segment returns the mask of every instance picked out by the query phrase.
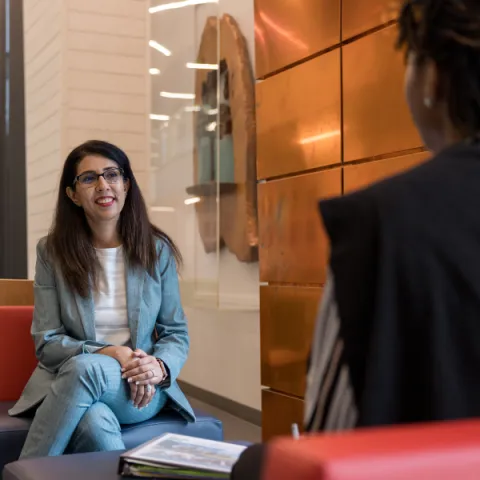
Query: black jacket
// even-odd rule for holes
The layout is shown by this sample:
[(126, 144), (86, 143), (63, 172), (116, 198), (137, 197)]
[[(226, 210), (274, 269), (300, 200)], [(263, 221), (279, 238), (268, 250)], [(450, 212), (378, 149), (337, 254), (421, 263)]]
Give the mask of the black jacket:
[(479, 145), (461, 144), (448, 149), (422, 166), (357, 193), (321, 203), (320, 208), (331, 243), (331, 267), (335, 280), (335, 290), (345, 348), (345, 358), (350, 368), (352, 382), (359, 411), (359, 426), (387, 425), (409, 422), (466, 418), (480, 416), (480, 149)]

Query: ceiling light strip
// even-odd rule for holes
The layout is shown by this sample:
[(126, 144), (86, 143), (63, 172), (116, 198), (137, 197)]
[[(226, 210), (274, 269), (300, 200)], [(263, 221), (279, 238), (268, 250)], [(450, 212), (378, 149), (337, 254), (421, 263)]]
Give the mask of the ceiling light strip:
[(190, 69), (207, 70), (218, 70), (219, 66), (218, 64), (210, 64), (196, 63), (190, 62), (186, 64), (186, 67)]
[(167, 121), (171, 118), (167, 115), (155, 114), (150, 114), (149, 117), (152, 120), (163, 121)]
[(168, 3), (149, 8), (149, 13), (152, 14), (170, 10), (182, 8), (197, 5), (218, 3), (218, 0), (183, 0), (185, 1), (180, 1)]
[(180, 93), (168, 92), (162, 91), (161, 93), (160, 91), (160, 96), (164, 98), (175, 99), (180, 99), (191, 100), (195, 99), (195, 94), (185, 93)]

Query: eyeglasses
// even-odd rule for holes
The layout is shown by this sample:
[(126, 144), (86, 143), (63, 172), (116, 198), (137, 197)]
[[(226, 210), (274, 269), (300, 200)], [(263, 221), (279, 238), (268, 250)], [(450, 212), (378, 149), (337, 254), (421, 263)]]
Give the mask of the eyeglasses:
[(100, 174), (98, 174), (95, 172), (86, 172), (81, 174), (76, 177), (74, 181), (74, 186), (77, 182), (82, 186), (87, 187), (91, 187), (97, 184), (100, 177), (103, 177), (107, 183), (111, 185), (119, 183), (120, 180), (123, 179), (124, 171), (120, 168), (112, 168), (107, 170)]

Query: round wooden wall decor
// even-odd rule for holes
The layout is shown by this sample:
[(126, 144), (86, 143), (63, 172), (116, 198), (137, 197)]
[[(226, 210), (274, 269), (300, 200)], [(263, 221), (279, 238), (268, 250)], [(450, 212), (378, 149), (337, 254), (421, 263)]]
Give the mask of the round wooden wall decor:
[[(218, 245), (227, 247), (241, 262), (253, 262), (258, 260), (258, 234), (256, 184), (256, 144), (254, 79), (246, 42), (236, 21), (229, 15), (224, 15), (220, 20), (215, 17), (208, 18), (202, 35), (197, 62), (203, 64), (218, 64), (218, 50), (220, 54), (219, 70), (197, 70), (195, 82), (196, 105), (201, 108), (194, 115), (194, 185), (186, 190), (190, 194), (200, 197), (201, 201), (195, 204), (200, 235), (206, 252), (215, 252)], [(216, 193), (220, 193), (218, 205)], [(220, 49), (216, 48), (220, 39)]]

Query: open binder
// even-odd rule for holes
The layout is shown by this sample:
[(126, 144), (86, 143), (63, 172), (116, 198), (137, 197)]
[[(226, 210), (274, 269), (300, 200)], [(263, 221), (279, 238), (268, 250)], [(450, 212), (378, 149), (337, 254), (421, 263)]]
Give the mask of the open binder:
[(232, 469), (245, 447), (227, 443), (174, 434), (164, 434), (164, 435), (125, 453), (120, 458), (118, 474), (125, 477), (137, 478), (190, 480), (195, 479), (228, 479)]

